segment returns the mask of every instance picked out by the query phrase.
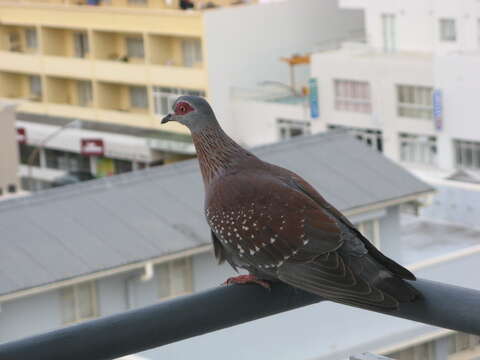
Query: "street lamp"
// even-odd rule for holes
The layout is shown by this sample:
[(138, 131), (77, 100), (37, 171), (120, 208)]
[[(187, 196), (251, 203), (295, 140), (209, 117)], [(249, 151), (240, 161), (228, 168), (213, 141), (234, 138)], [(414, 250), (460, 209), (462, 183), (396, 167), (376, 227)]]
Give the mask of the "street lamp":
[(56, 130), (44, 138), (35, 148), (30, 154), (27, 161), (28, 171), (28, 177), (29, 191), (33, 191), (33, 177), (32, 170), (33, 163), (40, 152), (43, 149), (47, 142), (54, 138), (64, 130), (68, 128), (81, 128), (81, 120), (76, 119), (67, 123)]

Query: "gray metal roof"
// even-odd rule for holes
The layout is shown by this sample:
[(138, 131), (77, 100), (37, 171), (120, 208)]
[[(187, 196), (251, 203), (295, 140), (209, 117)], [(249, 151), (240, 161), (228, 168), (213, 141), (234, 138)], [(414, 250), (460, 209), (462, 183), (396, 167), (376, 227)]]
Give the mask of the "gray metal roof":
[[(210, 243), (209, 231), (203, 216), (203, 187), (197, 161), (193, 160), (48, 190), (28, 197), (0, 202), (0, 295), (99, 271), (182, 251)], [(312, 183), (329, 201), (342, 210), (348, 210), (410, 195), (431, 191), (430, 187), (381, 155), (344, 133), (327, 133), (290, 140), (257, 148), (253, 151), (263, 159), (295, 171)]]

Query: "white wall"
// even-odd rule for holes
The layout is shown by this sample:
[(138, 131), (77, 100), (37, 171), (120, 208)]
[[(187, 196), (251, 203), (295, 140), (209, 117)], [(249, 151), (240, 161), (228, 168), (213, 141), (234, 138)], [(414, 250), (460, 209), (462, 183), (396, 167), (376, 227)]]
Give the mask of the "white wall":
[(310, 121), (309, 108), (305, 107), (300, 104), (296, 105), (280, 104), (282, 103), (251, 100), (234, 99), (232, 102), (233, 138), (240, 143), (249, 147), (272, 143), (279, 141), (279, 132), (277, 124), (277, 119), (284, 119), (302, 121)]
[[(328, 54), (318, 53), (312, 57), (311, 72), (313, 77), (317, 77), (319, 90), (320, 121), (313, 126), (313, 132), (320, 132), (329, 125), (339, 125), (351, 127), (382, 130), (384, 142), (384, 154), (395, 161), (399, 161), (399, 148), (398, 133), (403, 132), (425, 135), (436, 135), (433, 121), (424, 119), (414, 119), (397, 116), (397, 103), (396, 84), (427, 86), (433, 86), (432, 60), (429, 55), (401, 56), (372, 53), (366, 50), (358, 52), (352, 51), (333, 52)], [(334, 106), (334, 79), (365, 81), (370, 83), (372, 106), (371, 114), (358, 113), (336, 110)]]
[[(358, 0), (342, 0), (339, 5), (348, 8), (363, 8), (365, 12), (365, 18), (366, 30), (370, 45), (377, 49), (383, 49), (383, 32), (381, 18), (382, 14), (395, 14), (395, 32), (397, 36), (396, 44), (399, 51), (432, 52), (443, 53), (453, 51), (467, 51), (478, 50), (478, 27), (477, 22), (480, 12), (479, 3), (473, 0), (430, 0), (426, 1), (410, 0), (372, 0), (368, 1)], [(457, 28), (457, 42), (441, 42), (439, 34), (439, 22), (440, 18), (452, 18), (456, 20)]]
[[(289, 72), (288, 65), (280, 61), (281, 57), (290, 56), (295, 53), (306, 53), (311, 51), (314, 45), (326, 40), (347, 36), (349, 32), (363, 28), (362, 12), (350, 10), (338, 10), (337, 0), (290, 0), (287, 1), (211, 10), (204, 13), (204, 28), (206, 44), (209, 97), (223, 127), (230, 134), (235, 130), (231, 121), (230, 94), (231, 87), (252, 87), (265, 80), (273, 80), (289, 83)], [(308, 68), (303, 68), (304, 80), (308, 75)], [(300, 72), (302, 67), (297, 67)]]

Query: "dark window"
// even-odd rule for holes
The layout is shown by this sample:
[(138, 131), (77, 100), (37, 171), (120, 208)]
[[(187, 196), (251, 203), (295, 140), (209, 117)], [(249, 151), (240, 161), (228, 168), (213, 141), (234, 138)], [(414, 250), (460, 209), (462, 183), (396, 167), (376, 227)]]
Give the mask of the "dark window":
[(46, 160), (46, 164), (47, 168), (58, 169), (67, 171), (72, 172), (90, 172), (90, 161), (88, 157), (75, 153), (56, 150), (50, 149), (45, 149)]
[[(35, 147), (29, 145), (23, 144), (19, 144), (20, 162), (22, 164), (28, 165), (28, 161), (31, 153), (34, 151)], [(40, 158), (39, 154), (37, 154), (31, 166), (35, 166), (39, 167), (40, 165)]]
[(115, 171), (116, 174), (118, 174), (132, 171), (132, 162), (130, 161), (114, 159)]
[(15, 193), (16, 191), (16, 185), (14, 184), (9, 184), (8, 187), (8, 192), (11, 193)]

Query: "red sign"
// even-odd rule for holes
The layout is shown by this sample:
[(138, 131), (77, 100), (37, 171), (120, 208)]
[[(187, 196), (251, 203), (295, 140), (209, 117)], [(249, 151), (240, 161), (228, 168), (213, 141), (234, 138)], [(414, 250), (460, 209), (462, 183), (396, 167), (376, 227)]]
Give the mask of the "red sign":
[(24, 128), (18, 128), (16, 129), (17, 133), (17, 142), (20, 144), (26, 144), (27, 142), (26, 129)]
[(81, 147), (80, 151), (82, 155), (89, 156), (103, 156), (104, 154), (104, 144), (103, 139), (81, 139)]

